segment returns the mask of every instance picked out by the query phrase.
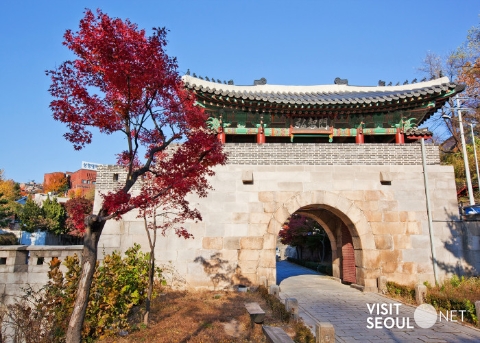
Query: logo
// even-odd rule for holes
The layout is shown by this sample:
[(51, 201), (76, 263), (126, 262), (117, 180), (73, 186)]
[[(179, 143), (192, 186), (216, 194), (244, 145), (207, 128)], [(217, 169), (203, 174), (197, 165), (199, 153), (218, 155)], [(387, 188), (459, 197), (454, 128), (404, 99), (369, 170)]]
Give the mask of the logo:
[[(366, 303), (368, 311), (371, 316), (367, 318), (366, 329), (414, 329), (410, 317), (401, 315), (401, 303), (374, 303), (372, 304)], [(463, 322), (465, 310), (459, 310), (441, 311), (437, 312), (433, 306), (429, 304), (422, 304), (415, 309), (413, 318), (415, 323), (418, 327), (426, 329), (431, 327), (437, 322), (458, 322), (458, 318)]]

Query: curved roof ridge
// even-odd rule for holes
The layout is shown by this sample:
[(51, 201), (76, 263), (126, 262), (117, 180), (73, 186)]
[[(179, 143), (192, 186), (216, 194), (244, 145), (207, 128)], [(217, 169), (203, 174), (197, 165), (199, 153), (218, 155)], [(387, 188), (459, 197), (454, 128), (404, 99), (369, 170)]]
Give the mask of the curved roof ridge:
[(217, 90), (246, 92), (247, 94), (250, 92), (261, 91), (265, 93), (276, 93), (278, 92), (286, 94), (290, 93), (295, 93), (330, 92), (335, 93), (339, 92), (343, 93), (348, 92), (382, 92), (391, 91), (395, 92), (402, 91), (410, 91), (423, 88), (439, 86), (443, 84), (451, 83), (448, 77), (444, 77), (432, 80), (410, 84), (394, 86), (362, 86), (340, 85), (333, 84), (327, 85), (274, 85), (270, 84), (260, 85), (228, 85), (204, 80), (187, 75), (183, 75), (182, 79), (185, 84), (203, 88), (207, 90), (215, 88)]

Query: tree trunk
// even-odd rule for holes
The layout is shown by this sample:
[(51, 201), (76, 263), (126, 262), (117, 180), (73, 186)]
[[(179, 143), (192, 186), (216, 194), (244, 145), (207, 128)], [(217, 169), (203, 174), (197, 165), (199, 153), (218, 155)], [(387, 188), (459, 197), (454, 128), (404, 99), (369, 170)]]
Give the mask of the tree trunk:
[(144, 224), (147, 235), (149, 242), (150, 250), (149, 273), (149, 282), (146, 301), (145, 307), (144, 324), (148, 326), (149, 317), (151, 305), (151, 301), (153, 292), (153, 288), (155, 272), (155, 249), (157, 228), (156, 223), (156, 210), (154, 210), (153, 223), (153, 240), (150, 234), (146, 217), (144, 214)]
[(156, 229), (152, 229), (154, 230), (154, 234), (153, 245), (151, 241), (149, 233), (147, 228), (147, 231), (149, 238), (151, 249), (150, 254), (149, 277), (149, 282), (147, 294), (145, 310), (144, 323), (147, 327), (148, 326), (149, 314), (150, 314), (151, 302), (153, 291), (154, 278), (155, 272), (155, 257), (154, 253), (156, 238)]
[(96, 216), (92, 215), (86, 218), (86, 230), (84, 238), (84, 245), (82, 255), (82, 264), (81, 275), (78, 286), (73, 312), (70, 319), (67, 331), (66, 340), (67, 343), (80, 343), (82, 336), (82, 330), (86, 312), (92, 282), (97, 260), (98, 243), (103, 229), (106, 222), (105, 220), (101, 220)]

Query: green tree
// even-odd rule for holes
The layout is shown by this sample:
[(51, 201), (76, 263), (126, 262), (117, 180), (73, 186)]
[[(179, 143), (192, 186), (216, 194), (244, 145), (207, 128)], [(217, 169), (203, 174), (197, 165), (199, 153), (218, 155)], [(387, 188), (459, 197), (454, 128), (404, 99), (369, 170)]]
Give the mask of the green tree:
[(24, 205), (18, 213), (18, 216), (22, 224), (23, 229), (28, 232), (33, 232), (38, 229), (45, 229), (45, 223), (43, 211), (39, 205), (29, 197)]
[(10, 217), (11, 217), (13, 213), (9, 207), (8, 208), (8, 203), (9, 203), (7, 199), (5, 199), (3, 193), (0, 193), (0, 227), (3, 227), (8, 225)]
[(66, 211), (64, 207), (58, 202), (55, 196), (52, 201), (49, 196), (43, 203), (42, 211), (44, 216), (45, 224), (45, 228), (50, 232), (57, 234), (61, 234), (66, 233), (65, 221), (66, 219)]

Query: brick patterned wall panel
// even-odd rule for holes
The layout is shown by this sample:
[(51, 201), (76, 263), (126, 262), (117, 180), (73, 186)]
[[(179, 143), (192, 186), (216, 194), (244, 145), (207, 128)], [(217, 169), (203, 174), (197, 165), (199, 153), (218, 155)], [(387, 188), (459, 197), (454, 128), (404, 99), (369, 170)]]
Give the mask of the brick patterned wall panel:
[[(364, 145), (336, 143), (319, 144), (299, 143), (292, 144), (284, 143), (276, 143), (258, 145), (253, 143), (232, 143), (224, 145), (228, 156), (228, 164), (249, 165), (418, 165), (422, 165), (421, 146), (415, 143), (402, 145), (392, 144), (362, 144)], [(439, 165), (440, 161), (438, 145), (426, 145), (426, 159), (428, 165)]]

